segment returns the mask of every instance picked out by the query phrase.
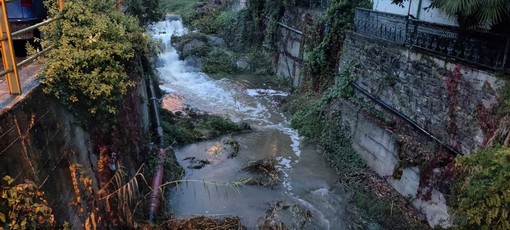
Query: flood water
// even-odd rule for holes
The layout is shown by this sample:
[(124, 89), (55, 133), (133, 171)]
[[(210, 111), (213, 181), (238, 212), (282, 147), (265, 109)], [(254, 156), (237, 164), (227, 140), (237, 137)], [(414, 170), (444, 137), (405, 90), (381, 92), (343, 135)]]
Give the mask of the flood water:
[[(204, 215), (213, 217), (240, 216), (247, 229), (256, 229), (257, 225), (267, 214), (267, 210), (278, 203), (282, 209), (275, 214), (275, 219), (283, 222), (289, 229), (347, 229), (351, 225), (345, 207), (345, 195), (336, 182), (337, 177), (332, 169), (327, 166), (314, 145), (303, 142), (296, 131), (290, 128), (289, 120), (280, 110), (277, 101), (289, 94), (244, 81), (223, 80), (213, 80), (205, 74), (197, 71), (178, 59), (178, 55), (170, 43), (171, 34), (181, 35), (187, 32), (180, 21), (163, 21), (153, 27), (153, 35), (165, 44), (166, 49), (160, 56), (160, 60), (164, 65), (158, 68), (161, 79), (165, 82), (159, 87), (170, 94), (172, 98), (179, 98), (179, 106), (186, 105), (209, 113), (227, 116), (237, 122), (246, 122), (252, 127), (253, 131), (188, 145), (176, 150), (176, 157), (185, 170), (185, 179), (189, 181), (181, 183), (171, 190), (166, 200), (168, 206), (175, 217), (182, 218)], [(235, 185), (237, 181), (256, 176), (241, 169), (248, 163), (265, 158), (274, 158), (277, 162), (277, 166), (281, 171), (280, 182), (274, 188), (251, 185)], [(238, 156), (232, 158), (227, 157), (227, 148), (223, 141), (227, 139), (234, 139), (240, 143)], [(200, 169), (188, 169), (189, 157), (209, 160), (211, 163)]]

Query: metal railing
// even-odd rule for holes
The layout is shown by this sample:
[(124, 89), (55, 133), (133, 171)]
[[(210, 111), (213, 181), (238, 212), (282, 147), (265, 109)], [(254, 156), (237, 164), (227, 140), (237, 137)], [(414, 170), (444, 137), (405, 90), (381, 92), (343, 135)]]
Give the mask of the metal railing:
[(498, 70), (509, 69), (510, 65), (509, 54), (510, 56), (510, 37), (492, 33), (470, 30), (472, 31), (462, 31), (458, 27), (438, 24), (416, 20), (410, 18), (406, 16), (387, 13), (365, 9), (357, 8), (355, 18), (355, 32), (367, 36), (381, 39), (412, 48), (418, 48), (438, 54), (442, 56), (446, 56), (484, 67)]
[[(4, 70), (0, 72), (0, 77), (6, 76), (10, 95), (18, 95), (22, 93), (18, 69), (34, 60), (38, 57), (52, 49), (53, 46), (48, 47), (18, 63), (16, 63), (12, 37), (31, 31), (60, 19), (62, 17), (53, 18), (31, 26), (11, 33), (8, 18), (6, 3), (9, 0), (0, 0), (1, 9), (0, 12), (0, 43)], [(59, 9), (62, 9), (64, 4), (63, 0), (58, 0), (58, 5)]]
[(298, 0), (297, 2), (296, 0), (296, 5), (299, 6), (314, 9), (318, 8), (322, 9), (326, 9), (328, 5), (329, 0)]

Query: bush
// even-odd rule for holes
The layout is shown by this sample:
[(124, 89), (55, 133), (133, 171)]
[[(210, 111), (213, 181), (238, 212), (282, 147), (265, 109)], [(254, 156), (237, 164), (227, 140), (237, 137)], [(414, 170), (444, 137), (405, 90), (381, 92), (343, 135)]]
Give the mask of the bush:
[(211, 74), (218, 73), (235, 73), (237, 70), (235, 55), (231, 52), (230, 52), (223, 48), (215, 47), (207, 55), (204, 60), (203, 72)]
[(55, 23), (48, 24), (40, 29), (46, 35), (42, 43), (45, 47), (56, 46), (46, 54), (43, 84), (45, 93), (52, 94), (64, 105), (76, 115), (77, 120), (86, 127), (92, 124), (101, 124), (105, 127), (111, 126), (117, 112), (128, 89), (135, 86), (135, 80), (129, 78), (126, 72), (126, 66), (135, 66), (135, 54), (143, 55), (148, 52), (149, 38), (144, 32), (137, 19), (115, 10), (115, 0), (76, 0), (66, 2), (65, 7), (60, 13), (53, 4), (57, 1), (48, 1), (50, 8), (49, 13), (52, 18), (62, 14), (63, 19)]
[(460, 176), (454, 181), (453, 193), (454, 195), (454, 211), (459, 217), (459, 227), (467, 229), (510, 229), (510, 222), (509, 218), (510, 206), (510, 148), (498, 146), (486, 149), (480, 151), (461, 158), (457, 158), (456, 167)]

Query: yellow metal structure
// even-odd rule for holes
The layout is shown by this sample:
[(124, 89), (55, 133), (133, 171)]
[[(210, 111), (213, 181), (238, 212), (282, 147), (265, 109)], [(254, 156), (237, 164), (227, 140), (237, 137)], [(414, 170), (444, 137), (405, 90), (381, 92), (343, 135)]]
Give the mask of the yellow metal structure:
[(13, 94), (17, 95), (21, 94), (21, 87), (15, 57), (14, 51), (11, 34), (9, 26), (8, 17), (6, 7), (6, 0), (0, 0), (1, 7), (0, 16), (0, 41), (2, 57), (3, 64), (6, 74), (9, 91), (11, 95)]
[(64, 5), (64, 4), (63, 0), (58, 0), (59, 11), (60, 10), (62, 10)]

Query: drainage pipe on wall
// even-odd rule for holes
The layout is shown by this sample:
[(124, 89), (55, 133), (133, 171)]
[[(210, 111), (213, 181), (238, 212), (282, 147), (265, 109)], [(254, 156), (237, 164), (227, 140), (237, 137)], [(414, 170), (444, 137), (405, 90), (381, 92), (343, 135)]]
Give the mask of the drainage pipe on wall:
[[(159, 147), (158, 156), (158, 162), (156, 168), (155, 173), (151, 181), (151, 191), (149, 195), (148, 205), (149, 207), (149, 220), (152, 222), (156, 216), (162, 199), (162, 189), (160, 188), (163, 182), (164, 178), (164, 163), (166, 155), (166, 150), (161, 146), (165, 143), (163, 131), (161, 124), (159, 108), (159, 99), (156, 98), (154, 83), (151, 77), (148, 77), (151, 106), (153, 111), (153, 120), (155, 124), (156, 128), (156, 133), (158, 137), (158, 149)], [(142, 66), (141, 60), (139, 59), (140, 66)], [(144, 75), (142, 69), (142, 76)]]

